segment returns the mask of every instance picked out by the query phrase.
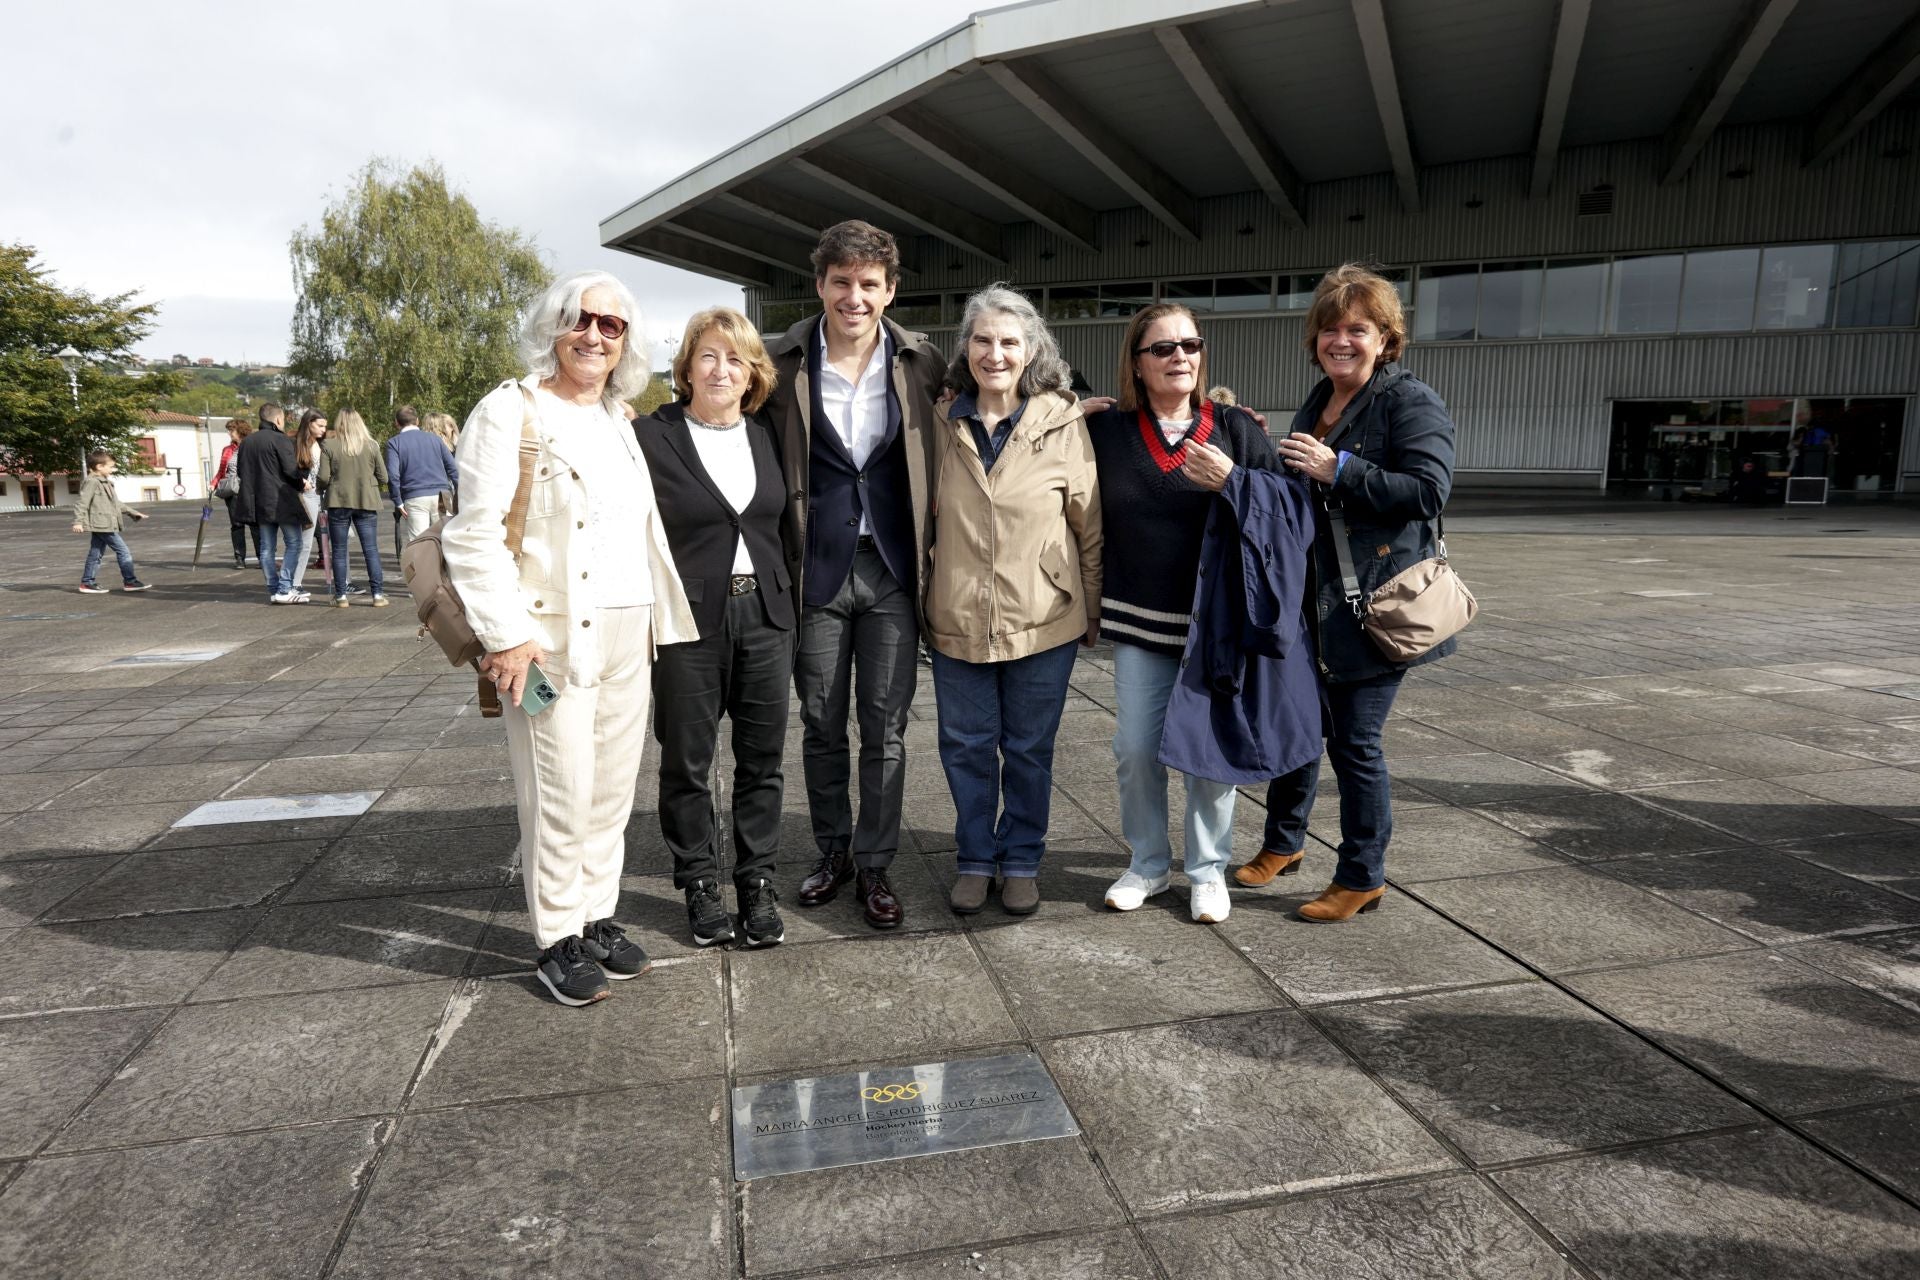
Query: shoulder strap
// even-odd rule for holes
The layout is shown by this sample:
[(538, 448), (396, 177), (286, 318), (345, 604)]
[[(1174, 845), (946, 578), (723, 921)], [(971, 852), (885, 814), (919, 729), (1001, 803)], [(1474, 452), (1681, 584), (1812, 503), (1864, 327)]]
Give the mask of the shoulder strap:
[[(1357, 618), (1363, 615), (1366, 602), (1360, 587), (1347, 533), (1343, 510), (1338, 503), (1324, 503), (1342, 579), (1343, 596)], [(1436, 515), (1436, 558), (1444, 562), (1448, 559), (1444, 537), (1444, 514)]]
[(540, 451), (540, 443), (534, 427), (535, 407), (532, 392), (521, 382), (518, 386), (523, 402), (523, 418), (518, 458), (519, 476), (514, 497), (504, 521), (506, 529), (506, 545), (510, 554), (517, 560), (521, 554), (536, 462)]

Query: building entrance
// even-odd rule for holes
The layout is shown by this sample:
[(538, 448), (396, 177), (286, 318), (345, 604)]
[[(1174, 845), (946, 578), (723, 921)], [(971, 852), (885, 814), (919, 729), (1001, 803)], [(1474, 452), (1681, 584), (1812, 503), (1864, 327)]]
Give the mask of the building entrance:
[(1892, 492), (1897, 486), (1905, 401), (1897, 397), (1803, 397), (1614, 402), (1607, 483), (1633, 489), (1656, 489), (1676, 497), (1729, 498), (1759, 502), (1780, 500), (1787, 476), (1825, 476), (1831, 491), (1861, 494)]

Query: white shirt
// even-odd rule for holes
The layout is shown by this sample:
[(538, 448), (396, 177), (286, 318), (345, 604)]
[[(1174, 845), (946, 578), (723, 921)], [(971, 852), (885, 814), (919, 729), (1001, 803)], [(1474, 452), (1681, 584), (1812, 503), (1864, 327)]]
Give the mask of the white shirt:
[(1186, 436), (1193, 427), (1197, 419), (1191, 417), (1184, 419), (1157, 418), (1158, 424), (1167, 442), (1176, 448), (1183, 443)]
[[(891, 367), (891, 339), (882, 327), (879, 341), (855, 384), (829, 364), (824, 317), (817, 332), (821, 400), (826, 419), (848, 450), (857, 468), (863, 469), (885, 435), (887, 416), (887, 381)], [(863, 508), (859, 534), (871, 534), (871, 521)]]
[(596, 601), (601, 608), (636, 607), (654, 602), (649, 568), (638, 549), (646, 547), (648, 511), (643, 497), (651, 488), (640, 484), (638, 450), (631, 437), (631, 427), (600, 404), (580, 405), (561, 399), (542, 388), (535, 395), (542, 427), (570, 459), (577, 458), (588, 501), (586, 534), (597, 581)]
[[(743, 421), (725, 430), (705, 425), (688, 414), (688, 428), (701, 464), (735, 514), (742, 513), (752, 500), (757, 486), (757, 474), (750, 440)], [(737, 535), (731, 573), (751, 575), (755, 572), (750, 554), (742, 536)]]

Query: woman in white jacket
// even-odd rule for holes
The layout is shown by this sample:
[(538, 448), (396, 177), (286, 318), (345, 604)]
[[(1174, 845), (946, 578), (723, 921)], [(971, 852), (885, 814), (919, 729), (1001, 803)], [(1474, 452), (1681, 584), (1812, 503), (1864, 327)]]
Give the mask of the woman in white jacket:
[[(607, 978), (635, 978), (649, 966), (646, 955), (613, 920), (624, 857), (624, 838), (647, 730), (651, 668), (656, 646), (698, 638), (655, 505), (650, 475), (622, 408), (649, 377), (644, 345), (627, 339), (638, 313), (630, 292), (610, 274), (586, 271), (555, 282), (531, 307), (520, 336), (529, 376), (491, 391), (468, 417), (458, 448), (460, 511), (445, 524), (442, 541), (450, 578), (487, 653), (480, 667), (502, 693), (520, 829), (520, 863), (537, 946), (536, 975), (558, 1001), (576, 1007), (607, 998)], [(517, 561), (509, 549), (505, 523), (519, 480), (523, 427), (538, 442), (523, 542)], [(535, 662), (558, 697), (547, 709), (531, 714), (521, 703)]]

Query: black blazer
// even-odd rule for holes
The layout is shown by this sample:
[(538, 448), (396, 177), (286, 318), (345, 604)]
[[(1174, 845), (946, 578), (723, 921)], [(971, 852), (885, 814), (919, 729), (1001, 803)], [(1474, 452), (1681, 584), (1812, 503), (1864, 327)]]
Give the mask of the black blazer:
[(263, 425), (241, 442), (233, 464), (239, 470), (241, 487), (232, 509), (234, 521), (243, 524), (292, 525), (307, 526), (310, 522), (300, 501), (301, 489), (295, 442), (276, 427)]
[(792, 630), (798, 620), (788, 561), (787, 529), (782, 518), (788, 489), (780, 454), (768, 423), (751, 415), (742, 429), (749, 433), (758, 483), (745, 512), (735, 514), (703, 466), (693, 442), (683, 405), (676, 402), (634, 422), (637, 439), (645, 456), (669, 545), (700, 632), (704, 636), (717, 634), (730, 592), (736, 534), (744, 537), (770, 623), (780, 630)]

